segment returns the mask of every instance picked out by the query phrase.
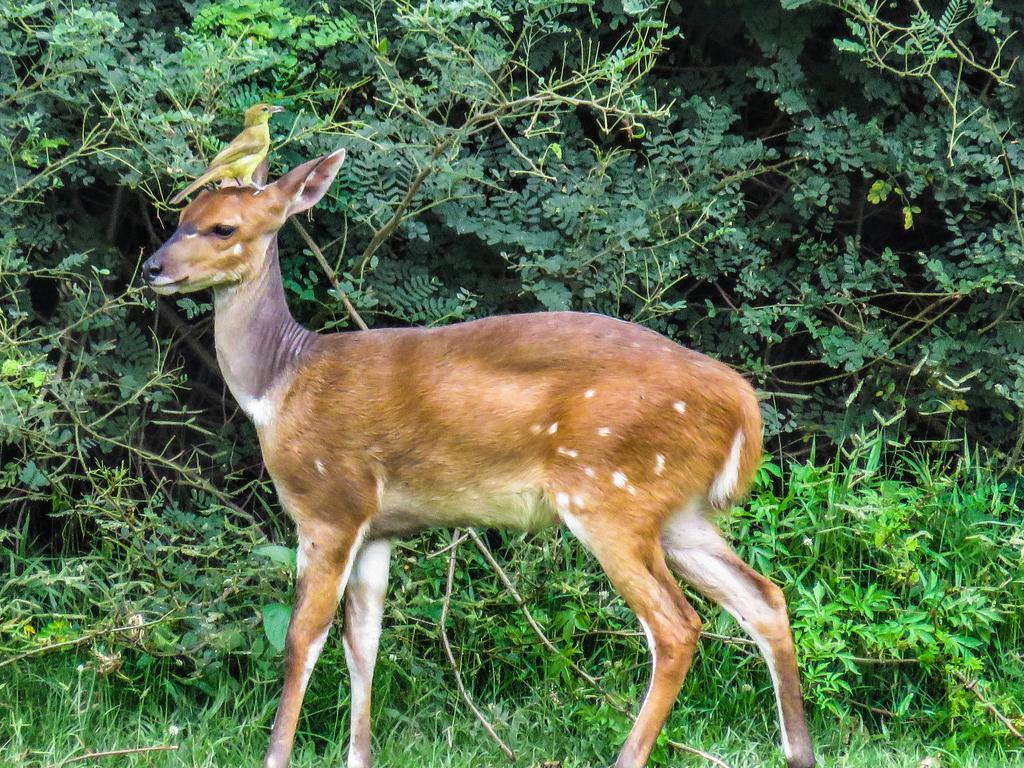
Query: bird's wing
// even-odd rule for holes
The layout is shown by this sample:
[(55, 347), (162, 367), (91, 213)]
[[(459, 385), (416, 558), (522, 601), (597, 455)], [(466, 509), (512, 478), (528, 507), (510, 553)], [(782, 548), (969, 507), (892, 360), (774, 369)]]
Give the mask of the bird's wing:
[(210, 168), (232, 163), (244, 157), (266, 151), (267, 143), (259, 128), (254, 126), (255, 130), (251, 129), (244, 130), (239, 134), (223, 149), (213, 159), (210, 164)]

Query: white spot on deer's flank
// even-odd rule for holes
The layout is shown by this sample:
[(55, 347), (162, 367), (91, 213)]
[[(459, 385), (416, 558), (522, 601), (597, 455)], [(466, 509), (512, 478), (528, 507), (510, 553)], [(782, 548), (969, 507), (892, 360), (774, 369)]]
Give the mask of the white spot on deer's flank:
[(593, 398), (596, 393), (597, 392), (593, 389), (589, 389), (585, 391), (584, 396), (586, 398)]
[(627, 478), (625, 474), (620, 471), (617, 471), (612, 474), (612, 480), (614, 487), (623, 488), (627, 485)]
[(588, 466), (587, 466), (582, 469), (587, 476), (592, 478), (596, 476), (594, 469)]
[(326, 468), (322, 460), (316, 459), (314, 463), (317, 471), (322, 475), (326, 474)]
[(596, 430), (598, 435), (603, 437), (610, 436), (611, 432), (610, 428), (606, 427), (601, 427)]
[(548, 434), (555, 434), (558, 430), (558, 423), (554, 422), (549, 426), (547, 430)]
[(673, 404), (673, 408), (680, 414), (684, 414), (686, 410), (686, 403), (682, 401), (678, 401)]
[(530, 429), (531, 433), (535, 434), (539, 434), (543, 430), (542, 429), (541, 425), (536, 424), (532, 425), (531, 425)]
[(556, 506), (559, 513), (563, 515), (569, 512), (570, 504), (570, 498), (568, 493), (561, 492), (556, 495)]
[(557, 447), (557, 453), (573, 458), (578, 457), (578, 451), (564, 447)]
[(660, 477), (664, 472), (666, 460), (664, 455), (659, 453), (660, 454), (656, 454), (655, 474)]
[(578, 509), (583, 509), (585, 505), (583, 497), (577, 494), (573, 496), (573, 502)]

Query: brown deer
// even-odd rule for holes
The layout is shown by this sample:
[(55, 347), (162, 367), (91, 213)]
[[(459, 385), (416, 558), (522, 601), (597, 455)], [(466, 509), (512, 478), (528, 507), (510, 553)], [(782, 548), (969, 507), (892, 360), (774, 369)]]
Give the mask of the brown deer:
[(786, 758), (790, 768), (814, 766), (785, 601), (781, 589), (746, 565), (721, 537), (711, 516), (743, 497), (760, 462), (762, 437), (758, 402), (750, 385), (729, 367), (634, 324), (594, 314), (559, 312), (501, 316), (443, 327), (317, 334), (300, 327), (286, 307), (275, 237), (288, 217), (311, 208), (328, 190), (345, 158), (342, 150), (304, 163), (264, 188), (240, 187), (204, 191), (182, 212), (177, 231), (143, 266), (144, 278), (160, 295), (214, 289), (216, 352), (226, 384), (256, 427), (265, 463), (285, 509), (298, 527), (297, 597), (287, 635), (284, 686), (263, 766), (281, 768), (289, 761), (303, 694), (343, 593), (346, 597), (344, 647), (351, 678), (350, 768), (371, 765), (370, 693), (380, 633), (392, 538), (433, 527), (476, 526), (533, 529), (563, 523), (595, 557), (644, 629), (652, 660), (650, 687), (615, 765), (624, 768), (643, 766), (677, 696), (696, 648), (702, 624), (669, 570), (729, 611), (760, 646), (774, 685)]

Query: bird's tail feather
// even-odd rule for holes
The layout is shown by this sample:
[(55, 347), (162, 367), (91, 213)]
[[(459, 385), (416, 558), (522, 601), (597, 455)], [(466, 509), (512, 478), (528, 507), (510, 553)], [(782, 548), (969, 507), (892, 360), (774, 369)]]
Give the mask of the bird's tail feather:
[(209, 169), (185, 188), (185, 189), (178, 193), (170, 200), (170, 204), (175, 205), (179, 203), (197, 189), (205, 184), (218, 178), (222, 174), (223, 169), (218, 167)]

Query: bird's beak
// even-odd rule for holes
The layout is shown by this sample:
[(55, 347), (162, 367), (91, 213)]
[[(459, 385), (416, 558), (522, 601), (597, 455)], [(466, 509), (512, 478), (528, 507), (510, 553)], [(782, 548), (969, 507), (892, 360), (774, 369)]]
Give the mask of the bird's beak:
[(270, 110), (272, 114), (280, 113), (285, 111), (285, 107), (278, 106), (274, 105), (276, 106), (272, 106)]

